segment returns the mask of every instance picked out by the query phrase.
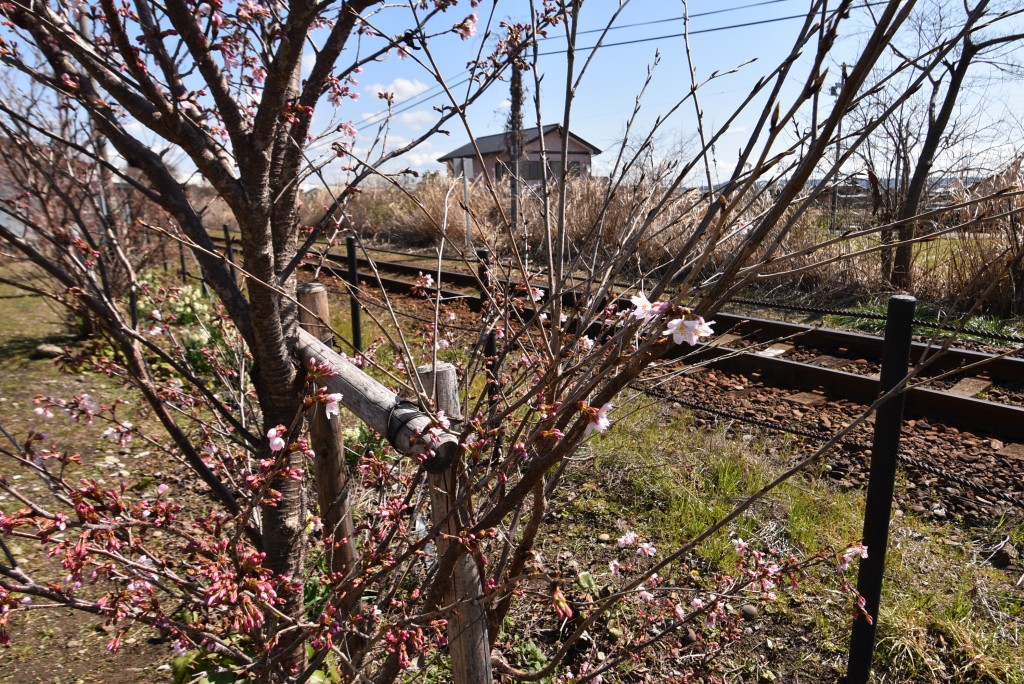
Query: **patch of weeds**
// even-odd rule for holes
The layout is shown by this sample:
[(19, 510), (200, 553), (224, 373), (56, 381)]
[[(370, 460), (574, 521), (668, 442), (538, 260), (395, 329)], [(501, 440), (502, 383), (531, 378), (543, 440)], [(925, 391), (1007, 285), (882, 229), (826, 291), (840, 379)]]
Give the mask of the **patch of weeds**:
[[(939, 331), (930, 326), (914, 325), (913, 333), (929, 339), (937, 333), (940, 339), (952, 338), (956, 341), (991, 342), (990, 335), (1001, 335), (1020, 336), (1024, 331), (1019, 323), (994, 316), (974, 315), (963, 324), (963, 330), (954, 335), (961, 324), (961, 319), (954, 314), (939, 310), (922, 307), (915, 312), (915, 319), (934, 324), (943, 324), (944, 328)], [(884, 318), (887, 312), (887, 303), (868, 302), (848, 308), (856, 314), (849, 315), (826, 315), (823, 320), (826, 326), (853, 329), (880, 335), (884, 332), (886, 322)], [(858, 314), (870, 316), (880, 316), (883, 318), (868, 318)]]
[[(605, 493), (605, 517), (635, 521), (645, 534), (670, 545), (683, 544), (729, 513), (744, 498), (764, 486), (782, 469), (795, 447), (786, 439), (747, 434), (736, 437), (724, 430), (696, 429), (689, 416), (683, 413), (667, 421), (650, 408), (616, 424), (615, 428), (590, 442), (590, 451), (596, 456), (595, 465), (587, 474), (598, 479), (597, 490)], [(779, 549), (794, 549), (808, 554), (827, 547), (845, 545), (859, 536), (860, 526), (855, 499), (851, 494), (833, 492), (825, 483), (799, 478), (776, 489), (730, 527), (731, 536), (760, 540)], [(703, 543), (696, 553), (711, 566), (726, 570), (737, 560), (728, 534), (717, 535)], [(657, 511), (656, 515), (646, 518), (636, 512)]]
[(1015, 607), (1019, 609), (1020, 597), (1002, 572), (978, 562), (968, 550), (971, 546), (952, 528), (935, 528), (915, 518), (905, 518), (895, 522), (887, 560), (887, 576), (881, 606), (876, 653), (878, 674), (886, 681), (919, 681), (934, 682), (963, 681), (1019, 684), (1024, 682), (1024, 660), (1020, 656), (1019, 634), (1023, 622)]

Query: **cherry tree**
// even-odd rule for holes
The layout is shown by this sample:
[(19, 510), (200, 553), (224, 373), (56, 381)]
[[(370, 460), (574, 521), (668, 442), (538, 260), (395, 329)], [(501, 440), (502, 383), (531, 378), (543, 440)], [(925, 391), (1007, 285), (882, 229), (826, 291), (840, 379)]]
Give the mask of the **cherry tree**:
[[(344, 680), (390, 682), (449, 647), (456, 681), (490, 681), (495, 669), (524, 681), (553, 676), (583, 634), (623, 601), (637, 601), (640, 618), (658, 626), (656, 638), (639, 631), (605, 664), (579, 663), (576, 675), (591, 680), (638, 648), (654, 647), (699, 617), (727, 632), (727, 598), (752, 588), (765, 593), (821, 556), (804, 562), (749, 552), (740, 539), (738, 575), (687, 606), (657, 593), (657, 576), (750, 505), (749, 500), (694, 541), (660, 556), (652, 541), (626, 535), (619, 545), (644, 561), (613, 596), (569, 598), (564, 582), (537, 569), (535, 550), (551, 495), (585, 439), (614, 427), (616, 398), (668, 352), (698, 344), (714, 335), (713, 313), (742, 287), (815, 266), (785, 241), (815, 199), (805, 187), (832, 147), (842, 115), (863, 100), (869, 75), (915, 4), (893, 0), (875, 9), (871, 33), (836, 97), (835, 109), (804, 141), (786, 142), (782, 135), (823, 86), (838, 35), (857, 2), (813, 2), (784, 61), (763, 75), (724, 127), (706, 131), (698, 114), (700, 146), (693, 157), (658, 166), (655, 174), (638, 173), (666, 119), (640, 131), (641, 90), (626, 138), (607, 183), (590, 185), (592, 212), (583, 230), (573, 232), (570, 211), (578, 190), (567, 178), (565, 144), (537, 190), (539, 254), (526, 254), (505, 207), (502, 188), (488, 185), (508, 253), (480, 277), (487, 303), (478, 318), (454, 321), (440, 272), (422, 277), (420, 292), (434, 310), (420, 343), (407, 337), (396, 306), (384, 308), (393, 330), (379, 348), (351, 357), (387, 384), (378, 386), (325, 346), (298, 331), (297, 272), (315, 246), (346, 228), (345, 207), (361, 181), (374, 174), (401, 185), (385, 166), (449, 123), (467, 126), (466, 109), (510, 68), (520, 70), (539, 98), (543, 90), (536, 37), (558, 35), (568, 46), (563, 127), (572, 120), (574, 93), (591, 66), (574, 48), (584, 2), (531, 2), (528, 21), (479, 20), (480, 3), (437, 0), (387, 6), (377, 0), (334, 2), (29, 2), (6, 0), (1, 6), (0, 60), (14, 73), (0, 100), (4, 132), (69, 210), (76, 204), (57, 181), (94, 173), (99, 188), (128, 187), (161, 213), (131, 224), (150, 236), (186, 245), (215, 301), (204, 327), (209, 343), (201, 361), (189, 356), (180, 323), (187, 291), (147, 280), (143, 262), (129, 257), (139, 238), (108, 210), (64, 214), (56, 223), (38, 212), (42, 195), (6, 198), (1, 210), (25, 228), (0, 227), (0, 239), (24, 262), (46, 274), (56, 286), (47, 295), (90, 318), (121, 355), (118, 365), (137, 388), (180, 457), (219, 505), (214, 511), (187, 510), (164, 485), (148, 498), (72, 479), (77, 457), (32, 437), (3, 453), (52, 483), (53, 503), (37, 502), (0, 478), (22, 507), (0, 513), (0, 532), (39, 540), (62, 559), (68, 579), (57, 586), (36, 581), (12, 563), (0, 561), (0, 621), (26, 596), (97, 613), (116, 625), (133, 620), (164, 630), (210, 667), (275, 681), (307, 681), (329, 666)], [(449, 99), (420, 138), (394, 148), (356, 144), (344, 110), (360, 70), (384, 58), (403, 59), (436, 79)], [(347, 477), (348, 519), (321, 530), (306, 501), (313, 451), (307, 427), (322, 418), (336, 427), (341, 403), (372, 425), (364, 400), (372, 388), (393, 403), (376, 436), (370, 435)], [(545, 666), (529, 673), (495, 647), (500, 627), (529, 581), (549, 581), (541, 607), (573, 623)], [(205, 217), (204, 200), (179, 179), (176, 154), (226, 203), (239, 234), (240, 287)], [(83, 423), (102, 421), (115, 441), (143, 437), (111, 407), (83, 396), (39, 398), (40, 418), (59, 412)], [(475, 330), (468, 359), (459, 359), (458, 414), (436, 394), (432, 375), (416, 375), (417, 363), (436, 363), (460, 326)], [(469, 57), (470, 85), (460, 98), (439, 73), (434, 46), (471, 37), (483, 22), (488, 50)], [(330, 164), (343, 164), (350, 176), (313, 226), (299, 222), (300, 182), (317, 177)], [(714, 151), (744, 111), (755, 121), (727, 180), (713, 188), (686, 190), (696, 176), (711, 179)], [(923, 80), (955, 45), (955, 37), (928, 55), (892, 67)], [(695, 70), (671, 111), (700, 105), (702, 89), (727, 73), (699, 81)], [(447, 215), (436, 218), (438, 256), (460, 252)], [(102, 578), (115, 586), (97, 600), (80, 594), (83, 584)], [(844, 137), (861, 142), (892, 112), (891, 108)], [(152, 370), (155, 360), (170, 366), (181, 385), (168, 388)], [(42, 158), (54, 148), (74, 161), (57, 171)], [(147, 534), (160, 528), (175, 540), (156, 549)], [(397, 10), (407, 23), (400, 32), (383, 30)], [(313, 130), (325, 108), (335, 114), (326, 130)], [(125, 277), (119, 290), (107, 275), (114, 264)], [(301, 64), (308, 46), (314, 56), (307, 74)], [(470, 591), (452, 595), (453, 575)]]

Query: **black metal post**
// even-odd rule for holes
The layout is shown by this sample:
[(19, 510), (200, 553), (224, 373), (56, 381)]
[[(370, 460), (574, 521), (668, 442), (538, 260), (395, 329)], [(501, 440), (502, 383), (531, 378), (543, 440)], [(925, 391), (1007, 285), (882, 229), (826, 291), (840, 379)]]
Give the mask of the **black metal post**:
[(357, 262), (356, 241), (355, 236), (346, 236), (348, 271), (348, 280), (350, 287), (351, 315), (353, 346), (358, 352), (363, 350), (361, 328), (361, 310), (357, 295), (359, 284)]
[(178, 244), (181, 280), (183, 284), (187, 282), (187, 274), (186, 258), (183, 244), (179, 239)]
[[(487, 379), (496, 386), (498, 377), (496, 333), (493, 329), (488, 332), (485, 341), (484, 352)], [(488, 388), (489, 405), (493, 407), (497, 403), (496, 394), (493, 389)]]
[[(883, 580), (898, 452), (906, 394), (900, 392), (878, 407), (876, 416), (863, 533), (863, 539), (868, 556), (860, 562), (857, 589), (864, 602), (864, 609), (871, 619), (859, 612), (854, 621), (851, 638), (846, 684), (867, 684), (871, 667)], [(913, 316), (916, 302), (912, 296), (897, 295), (889, 298), (880, 379), (881, 392), (889, 392), (906, 376), (910, 359)]]
[[(487, 334), (485, 341), (484, 352), (487, 382), (486, 389), (488, 396), (488, 407), (492, 420), (497, 410), (499, 399), (498, 391), (500, 387), (498, 383), (500, 370), (498, 364), (497, 335), (493, 327)], [(491, 465), (496, 465), (500, 458), (502, 443), (500, 432), (495, 440), (491, 458)]]
[(232, 237), (229, 228), (227, 224), (222, 224), (225, 241), (225, 252), (229, 267), (232, 279), (237, 281), (232, 242)]
[(478, 261), (477, 274), (481, 284), (481, 298), (484, 302), (488, 299), (491, 286), (490, 277), (490, 271), (491, 253), (489, 249), (485, 248), (476, 249), (476, 254)]

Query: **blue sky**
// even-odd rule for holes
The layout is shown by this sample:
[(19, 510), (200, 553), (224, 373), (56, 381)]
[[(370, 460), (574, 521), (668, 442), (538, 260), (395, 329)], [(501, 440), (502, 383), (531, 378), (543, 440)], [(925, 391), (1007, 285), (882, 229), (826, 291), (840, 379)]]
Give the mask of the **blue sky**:
[[(689, 89), (690, 80), (682, 32), (683, 3), (664, 0), (632, 0), (605, 39), (608, 45), (597, 52), (576, 94), (571, 121), (572, 131), (604, 150), (611, 150), (623, 137), (626, 123), (646, 74), (657, 53), (662, 57), (645, 98), (641, 122), (647, 126)], [(699, 96), (708, 124), (713, 127), (726, 117), (759, 76), (776, 65), (787, 53), (801, 20), (785, 18), (801, 15), (807, 5), (806, 0), (693, 0), (689, 3), (691, 43), (699, 80), (718, 70), (729, 70), (753, 59), (758, 61), (707, 86)], [(363, 118), (382, 110), (375, 91), (384, 88), (396, 94), (396, 115), (391, 128), (396, 141), (404, 141), (425, 128), (432, 115), (431, 107), (445, 103), (442, 97), (427, 98), (441, 92), (431, 77), (407, 60), (390, 59), (361, 74), (361, 99), (348, 105), (350, 119), (359, 127), (366, 126)], [(565, 38), (557, 28), (541, 44), (538, 72), (543, 75), (540, 87), (544, 123), (560, 123), (565, 99)], [(475, 136), (503, 131), (508, 111), (508, 83), (498, 83), (468, 111), (468, 120)], [(479, 49), (482, 30), (468, 42), (449, 36), (436, 41), (435, 56), (449, 80), (455, 83), (465, 76), (465, 64)], [(470, 140), (463, 126), (452, 122), (449, 136), (437, 136), (403, 160), (418, 170), (440, 169), (434, 159)], [(579, 46), (595, 45), (599, 32), (618, 5), (608, 0), (590, 0), (582, 7)], [(690, 138), (696, 129), (693, 105), (688, 103), (675, 115), (660, 139), (667, 149)], [(496, 18), (525, 19), (526, 2), (500, 2)], [(451, 9), (443, 19), (455, 22), (467, 13), (468, 7)], [(381, 25), (398, 27), (406, 16), (397, 10)], [(532, 73), (524, 78), (530, 99), (538, 89)], [(534, 104), (527, 102), (526, 125), (536, 125)], [(611, 164), (613, 153), (596, 158), (597, 169)], [(746, 124), (741, 121), (736, 131), (737, 147)], [(577, 70), (588, 52), (577, 54)], [(373, 127), (364, 127), (361, 134), (373, 135)], [(476, 9), (483, 22), (485, 6)]]
[[(690, 76), (682, 34), (684, 7), (682, 0), (629, 0), (593, 60), (576, 94), (572, 110), (571, 130), (606, 152), (595, 158), (594, 171), (599, 175), (609, 169), (648, 69), (658, 52), (661, 58), (645, 97), (637, 128), (641, 133), (690, 89)], [(716, 72), (740, 69), (703, 86), (698, 95), (709, 132), (722, 124), (761, 76), (767, 74), (787, 55), (810, 0), (688, 0), (690, 43), (699, 82)], [(376, 95), (383, 90), (395, 94), (394, 114), (388, 130), (388, 147), (398, 147), (426, 130), (436, 115), (432, 108), (448, 103), (431, 75), (411, 60), (392, 56), (366, 66), (355, 89), (360, 97), (335, 109), (324, 97), (316, 109), (313, 132), (349, 121), (360, 130), (355, 149), (358, 153), (373, 141), (384, 103)], [(494, 6), (494, 21), (528, 19), (528, 0), (485, 0), (475, 9), (465, 0), (438, 17), (428, 28), (428, 33), (441, 33), (431, 40), (431, 52), (447, 82), (454, 85), (465, 79), (467, 62), (493, 46), (495, 38), (484, 35), (485, 20)], [(1019, 77), (1002, 76), (984, 92), (973, 87), (964, 95), (965, 104), (980, 109), (982, 117), (1015, 119), (1004, 147), (1021, 151), (1024, 130), (1024, 81)], [(539, 72), (543, 123), (561, 123), (566, 84), (563, 28), (555, 28), (540, 45)], [(446, 124), (450, 135), (436, 135), (387, 169), (409, 167), (420, 172), (443, 169), (435, 159), (467, 142), (471, 136), (456, 118)], [(476, 136), (502, 132), (508, 113), (508, 83), (497, 83), (466, 111), (470, 128)], [(694, 140), (696, 119), (692, 102), (686, 102), (668, 122), (657, 139), (656, 154), (665, 157)], [(842, 61), (853, 61), (871, 26), (861, 8), (847, 24), (835, 49), (826, 87), (838, 81)], [(582, 7), (579, 47), (591, 46), (620, 3), (615, 0), (586, 0)], [(731, 163), (760, 110), (755, 106), (739, 118), (715, 151), (719, 178), (732, 171)], [(375, 27), (389, 35), (401, 35), (413, 22), (408, 6), (386, 5), (369, 18)], [(463, 41), (449, 30), (473, 10), (481, 17), (477, 35)], [(527, 73), (526, 126), (537, 125), (532, 98), (538, 88), (531, 73)], [(811, 62), (810, 53), (799, 60), (788, 96), (792, 99)], [(324, 169), (324, 179), (333, 184), (343, 181), (339, 163), (333, 163)], [(179, 156), (175, 160), (183, 177), (195, 167)], [(354, 57), (355, 41), (339, 60), (339, 68)], [(145, 139), (151, 138), (137, 123), (129, 128)], [(994, 0), (993, 4), (1011, 7), (1020, 0)], [(313, 148), (310, 156), (330, 150), (324, 143)], [(581, 50), (577, 56), (577, 72), (589, 52)], [(364, 39), (363, 50), (380, 43), (379, 39)], [(1014, 58), (1024, 64), (1024, 50), (1018, 45)], [(304, 70), (312, 66), (312, 48), (304, 61)], [(833, 98), (822, 96), (821, 107), (827, 110)], [(315, 179), (307, 179), (305, 186), (316, 185)], [(918, 0), (924, 6), (935, 0)], [(1024, 20), (1015, 22), (1019, 31)]]
[[(608, 152), (595, 159), (595, 171), (599, 173), (610, 165), (649, 66), (659, 51), (661, 60), (644, 100), (641, 129), (649, 125), (689, 89), (690, 81), (683, 37), (683, 3), (666, 0), (632, 0), (621, 14), (576, 92), (570, 128), (578, 135)], [(691, 47), (699, 81), (714, 72), (730, 70), (752, 60), (756, 61), (703, 87), (699, 95), (707, 126), (712, 129), (723, 122), (759, 78), (777, 65), (788, 53), (806, 7), (809, 0), (689, 0)], [(397, 95), (389, 138), (397, 145), (413, 137), (431, 122), (432, 107), (446, 103), (431, 76), (410, 61), (391, 58), (367, 68), (360, 78), (361, 99), (334, 113), (361, 128), (357, 150), (376, 130), (365, 121), (382, 110), (376, 91), (387, 90)], [(556, 28), (542, 44), (538, 71), (544, 76), (540, 86), (544, 124), (561, 122), (565, 88), (564, 36)], [(476, 11), (481, 18), (480, 31), (467, 42), (449, 34), (433, 41), (433, 55), (449, 82), (456, 83), (466, 75), (465, 64), (481, 48), (483, 25), (491, 4), (484, 2)], [(508, 83), (498, 83), (467, 111), (474, 136), (503, 131), (508, 111)], [(433, 160), (470, 140), (468, 132), (454, 120), (447, 126), (450, 136), (435, 136), (402, 160), (402, 164), (423, 172), (442, 168)], [(693, 104), (688, 102), (673, 117), (659, 139), (659, 150), (667, 154), (679, 144), (694, 139), (695, 119)], [(718, 148), (718, 171), (725, 175), (757, 112), (756, 107), (738, 121)], [(1017, 78), (998, 83), (987, 112), (1024, 110), (1024, 84)], [(619, 4), (611, 0), (587, 0), (581, 12), (581, 31), (600, 31)], [(836, 49), (836, 62), (853, 59), (868, 29), (868, 22), (854, 19), (847, 26)], [(408, 9), (392, 8), (373, 19), (388, 33), (399, 33), (409, 20)], [(525, 20), (529, 4), (523, 0), (498, 0), (495, 19)], [(438, 19), (435, 27), (450, 26), (472, 10), (463, 2)], [(598, 33), (581, 33), (578, 44), (587, 47), (595, 43)], [(531, 73), (524, 79), (530, 99), (537, 89)], [(536, 125), (532, 100), (526, 109), (526, 125)], [(810, 54), (799, 61), (797, 73), (802, 76), (810, 62)], [(839, 64), (832, 64), (828, 84), (838, 81)], [(317, 116), (325, 116), (329, 107), (322, 103)], [(577, 55), (577, 70), (587, 53)], [(832, 98), (822, 97), (822, 107), (827, 107)]]

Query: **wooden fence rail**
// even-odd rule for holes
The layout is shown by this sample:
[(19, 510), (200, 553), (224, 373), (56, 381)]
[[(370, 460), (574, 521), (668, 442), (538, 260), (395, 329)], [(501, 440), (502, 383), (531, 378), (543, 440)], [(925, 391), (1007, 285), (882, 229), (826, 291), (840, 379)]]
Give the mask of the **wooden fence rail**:
[[(328, 392), (342, 394), (341, 403), (371, 428), (384, 436), (395, 449), (404, 454), (422, 454), (426, 452), (427, 443), (424, 437), (436, 424), (433, 418), (414, 404), (404, 399), (364, 372), (310, 333), (300, 329), (297, 334), (295, 352), (305, 365), (312, 361), (329, 364), (335, 375), (324, 380)], [(428, 471), (443, 470), (459, 451), (458, 438), (453, 432), (443, 430), (430, 436), (435, 457), (425, 465)]]

